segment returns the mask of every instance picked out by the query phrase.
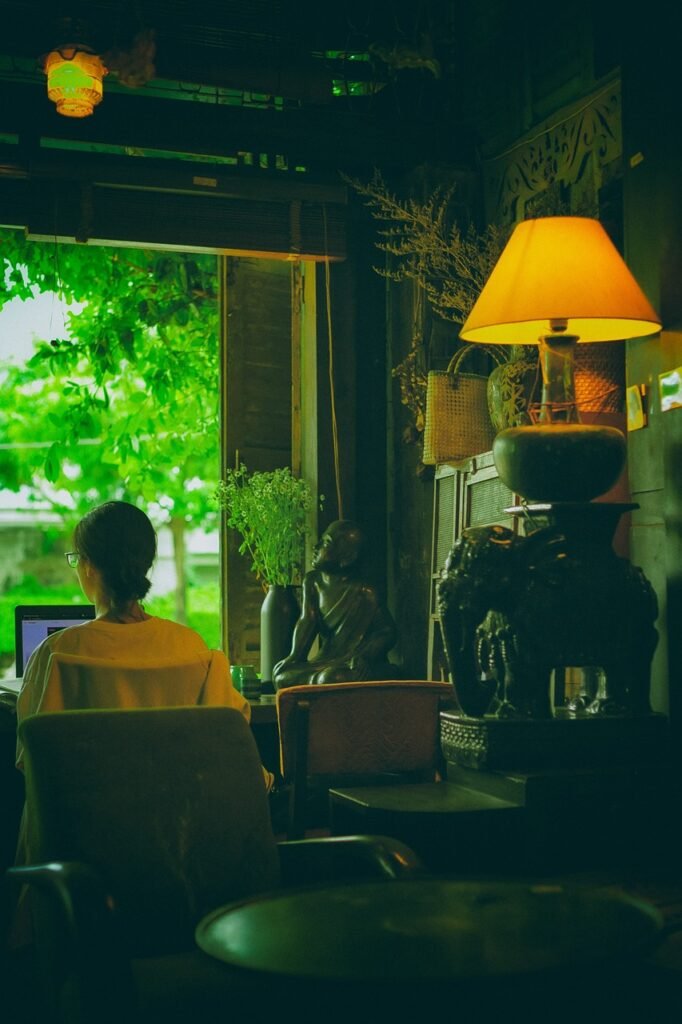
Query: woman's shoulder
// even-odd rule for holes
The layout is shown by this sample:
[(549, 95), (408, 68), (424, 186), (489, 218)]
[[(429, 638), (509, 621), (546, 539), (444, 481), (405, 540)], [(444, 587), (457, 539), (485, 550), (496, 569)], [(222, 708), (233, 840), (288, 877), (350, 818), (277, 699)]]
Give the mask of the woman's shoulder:
[(202, 650), (208, 650), (207, 644), (196, 630), (188, 626), (170, 619), (161, 618), (156, 616), (151, 616), (143, 622), (150, 632), (153, 631), (160, 635), (164, 635), (193, 645)]
[(164, 618), (157, 616), (150, 616), (143, 621), (149, 625), (161, 629), (189, 634), (192, 634), (200, 639), (200, 634), (196, 632), (193, 628), (189, 626), (172, 619)]
[(96, 657), (101, 656), (109, 657), (122, 646), (137, 657), (142, 651), (154, 651), (158, 656), (159, 650), (165, 650), (170, 658), (174, 657), (179, 646), (185, 652), (202, 653), (208, 649), (202, 637), (193, 629), (175, 621), (154, 616), (150, 616), (143, 621), (130, 624), (111, 623), (103, 619), (95, 619), (63, 630), (47, 638), (42, 645), (44, 658), (53, 653), (71, 654)]
[[(93, 627), (97, 625), (97, 620), (93, 619), (61, 629), (47, 636), (40, 646), (45, 653), (59, 652), (64, 653), (73, 653), (77, 652), (84, 637), (91, 635)], [(83, 630), (87, 630), (87, 634), (83, 634)]]

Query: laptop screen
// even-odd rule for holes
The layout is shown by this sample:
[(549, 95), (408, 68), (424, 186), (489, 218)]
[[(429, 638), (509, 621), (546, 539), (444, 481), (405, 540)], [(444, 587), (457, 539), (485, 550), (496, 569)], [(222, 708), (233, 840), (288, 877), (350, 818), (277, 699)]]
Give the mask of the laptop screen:
[(70, 605), (20, 605), (15, 608), (15, 635), (16, 673), (17, 677), (23, 676), (26, 664), (32, 652), (47, 636), (64, 628), (82, 623), (95, 617), (94, 605)]

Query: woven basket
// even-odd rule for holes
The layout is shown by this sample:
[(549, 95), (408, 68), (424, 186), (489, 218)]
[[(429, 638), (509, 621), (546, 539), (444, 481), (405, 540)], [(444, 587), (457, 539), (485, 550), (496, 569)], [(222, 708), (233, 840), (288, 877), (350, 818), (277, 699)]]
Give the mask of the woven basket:
[(625, 397), (625, 346), (621, 341), (602, 343), (582, 344), (576, 345), (575, 364), (575, 378), (576, 402), (579, 410), (587, 412), (623, 412)]
[(462, 372), (459, 368), (475, 346), (465, 346), (455, 353), (446, 371), (429, 371), (427, 382), (423, 462), (428, 465), (460, 460), (490, 449), (495, 433), (488, 410), (487, 399), (487, 376)]

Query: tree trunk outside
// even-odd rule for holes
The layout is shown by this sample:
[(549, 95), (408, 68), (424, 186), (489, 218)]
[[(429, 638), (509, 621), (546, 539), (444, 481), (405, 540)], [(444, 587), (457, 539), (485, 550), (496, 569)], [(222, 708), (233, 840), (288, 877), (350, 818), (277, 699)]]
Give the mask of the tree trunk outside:
[(186, 593), (187, 589), (185, 537), (185, 520), (178, 517), (170, 520), (170, 527), (173, 543), (173, 554), (176, 579), (175, 602), (175, 620), (180, 623), (187, 624)]

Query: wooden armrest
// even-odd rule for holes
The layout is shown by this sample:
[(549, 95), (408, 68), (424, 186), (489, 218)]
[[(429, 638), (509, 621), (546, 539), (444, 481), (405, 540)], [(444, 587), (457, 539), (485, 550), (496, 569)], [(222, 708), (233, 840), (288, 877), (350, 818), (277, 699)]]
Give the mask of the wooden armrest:
[(132, 1005), (133, 984), (129, 958), (126, 954), (117, 926), (113, 900), (97, 871), (81, 862), (52, 862), (7, 869), (9, 881), (36, 889), (36, 897), (31, 897), (30, 910), (34, 921), (35, 943), (42, 983), (48, 1005), (58, 1020), (64, 1018), (81, 1022), (92, 1020), (108, 1024), (125, 1019), (125, 1010)]
[(389, 880), (416, 876), (424, 872), (423, 864), (411, 848), (396, 839), (380, 836), (355, 835), (288, 841), (278, 843), (283, 886), (292, 886), (325, 882), (339, 882), (351, 880)]

